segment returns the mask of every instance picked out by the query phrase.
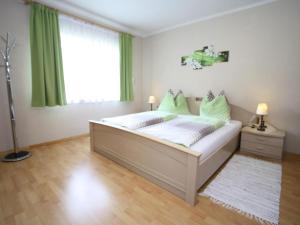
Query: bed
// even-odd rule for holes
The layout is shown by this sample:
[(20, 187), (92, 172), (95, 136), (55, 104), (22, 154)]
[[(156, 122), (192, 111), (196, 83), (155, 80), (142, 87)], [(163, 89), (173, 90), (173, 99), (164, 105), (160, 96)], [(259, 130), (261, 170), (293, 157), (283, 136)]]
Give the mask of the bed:
[[(91, 151), (94, 151), (122, 165), (181, 198), (191, 205), (196, 205), (196, 195), (198, 190), (216, 171), (232, 154), (239, 147), (239, 140), (241, 125), (247, 123), (252, 114), (237, 106), (231, 105), (231, 116), (232, 120), (226, 125), (201, 139), (189, 148), (179, 145), (142, 133), (137, 130), (133, 130), (107, 123), (98, 121), (89, 121), (90, 131), (90, 143)], [(191, 113), (197, 115), (201, 98), (187, 97)]]

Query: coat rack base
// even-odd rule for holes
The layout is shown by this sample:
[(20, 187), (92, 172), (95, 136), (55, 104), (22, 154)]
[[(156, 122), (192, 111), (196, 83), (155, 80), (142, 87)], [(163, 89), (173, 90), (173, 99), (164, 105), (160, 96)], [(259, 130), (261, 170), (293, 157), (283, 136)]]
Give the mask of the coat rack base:
[(4, 162), (14, 162), (18, 161), (23, 160), (30, 157), (32, 154), (30, 152), (26, 151), (20, 151), (16, 153), (13, 153), (15, 152), (7, 154), (2, 160)]

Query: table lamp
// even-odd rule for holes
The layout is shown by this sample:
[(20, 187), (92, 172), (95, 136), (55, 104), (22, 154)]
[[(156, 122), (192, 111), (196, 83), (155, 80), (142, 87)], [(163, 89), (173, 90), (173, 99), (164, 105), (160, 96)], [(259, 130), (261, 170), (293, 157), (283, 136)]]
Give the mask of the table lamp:
[(268, 115), (268, 107), (266, 103), (259, 103), (257, 107), (256, 114), (260, 116), (260, 124), (258, 128), (256, 129), (260, 131), (265, 131), (265, 128), (268, 126), (265, 126), (264, 116), (267, 115)]
[(150, 104), (150, 108), (151, 112), (153, 109), (153, 105), (156, 101), (156, 100), (155, 96), (149, 96), (148, 103)]

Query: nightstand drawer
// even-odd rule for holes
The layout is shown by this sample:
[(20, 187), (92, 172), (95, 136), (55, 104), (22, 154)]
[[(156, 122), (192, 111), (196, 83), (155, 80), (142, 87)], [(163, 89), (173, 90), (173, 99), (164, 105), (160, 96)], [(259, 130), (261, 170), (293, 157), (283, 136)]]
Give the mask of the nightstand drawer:
[(241, 147), (241, 151), (246, 151), (251, 152), (265, 156), (269, 156), (274, 157), (280, 159), (282, 156), (282, 148), (268, 145), (266, 145), (258, 143), (243, 141), (242, 140)]
[(246, 133), (242, 133), (242, 142), (246, 141), (247, 142), (252, 142), (260, 144), (273, 146), (275, 147), (282, 148), (283, 144), (283, 139), (281, 138), (272, 137), (264, 136), (260, 136), (253, 134)]

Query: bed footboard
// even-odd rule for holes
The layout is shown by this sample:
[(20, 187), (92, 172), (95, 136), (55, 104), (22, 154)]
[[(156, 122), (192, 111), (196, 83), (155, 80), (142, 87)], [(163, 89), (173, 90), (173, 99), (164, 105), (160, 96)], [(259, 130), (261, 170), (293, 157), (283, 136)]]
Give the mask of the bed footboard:
[(195, 205), (196, 201), (197, 187), (197, 177), (200, 153), (194, 152), (184, 147), (174, 144), (146, 135), (133, 131), (95, 121), (90, 121), (90, 138), (91, 150), (97, 152), (106, 157), (118, 163), (140, 175), (148, 179), (154, 183), (183, 199), (191, 205)]

